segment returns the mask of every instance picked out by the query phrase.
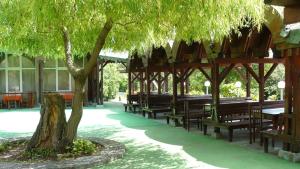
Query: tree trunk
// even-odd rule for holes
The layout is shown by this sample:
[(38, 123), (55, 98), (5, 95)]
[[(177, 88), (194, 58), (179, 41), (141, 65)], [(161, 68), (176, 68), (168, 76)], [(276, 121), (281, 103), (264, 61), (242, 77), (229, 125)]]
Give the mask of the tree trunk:
[(62, 141), (64, 137), (64, 132), (66, 128), (67, 122), (66, 124), (65, 109), (65, 103), (63, 97), (58, 94), (46, 94), (48, 95), (44, 95), (43, 100), (42, 109), (41, 107), (40, 113), (41, 115), (39, 123), (36, 130), (27, 147), (27, 150), (29, 150), (37, 148), (43, 148), (52, 149), (56, 151), (60, 151), (66, 146), (62, 145)]
[(63, 144), (71, 144), (76, 137), (77, 136), (77, 132), (78, 126), (82, 116), (83, 111), (83, 107), (84, 91), (84, 86), (87, 76), (83, 75), (85, 74), (81, 74), (75, 77), (74, 78), (75, 84), (75, 88), (73, 102), (72, 107), (72, 111), (69, 121), (68, 119), (65, 135), (65, 143)]

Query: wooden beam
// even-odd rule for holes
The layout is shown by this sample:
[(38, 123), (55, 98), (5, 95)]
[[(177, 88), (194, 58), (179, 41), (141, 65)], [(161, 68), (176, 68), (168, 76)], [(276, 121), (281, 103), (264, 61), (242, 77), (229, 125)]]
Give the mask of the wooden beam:
[[(243, 74), (243, 72), (241, 72), (241, 70), (236, 67), (235, 68), (236, 71), (242, 79), (246, 82), (247, 82), (247, 78), (246, 75)], [(246, 72), (247, 74), (247, 71)]]
[(198, 67), (198, 68), (206, 78), (208, 80), (211, 82), (212, 82), (212, 79), (208, 74), (202, 67)]
[[(287, 24), (295, 23), (300, 21), (300, 14), (299, 16), (300, 10), (300, 5), (296, 6), (292, 6), (286, 7), (284, 9), (284, 23)], [(300, 3), (299, 0), (298, 2)]]
[(154, 73), (154, 77), (153, 75), (151, 79), (150, 77), (150, 82), (154, 81), (156, 77), (157, 77), (160, 72), (155, 73), (157, 74)]
[(183, 69), (183, 71), (181, 71), (181, 73), (179, 77), (180, 82), (181, 81), (184, 81), (186, 76), (190, 70), (192, 68), (187, 67), (189, 68)]
[(259, 63), (284, 63), (284, 58), (250, 58), (242, 57), (240, 58), (218, 58), (216, 59), (216, 63), (220, 64), (221, 65), (238, 64), (240, 63), (241, 64)]
[(193, 68), (195, 69), (200, 67), (203, 68), (211, 68), (212, 66), (212, 64), (210, 63), (176, 63), (175, 68), (179, 70), (184, 69), (188, 67)]
[(231, 65), (227, 67), (220, 73), (219, 78), (219, 84), (223, 83), (222, 82), (231, 70), (234, 68), (235, 64), (229, 64)]
[(164, 72), (164, 77), (160, 80), (164, 81), (168, 79), (168, 76), (171, 74), (168, 72)]
[(252, 76), (258, 83), (260, 83), (260, 79), (259, 78), (252, 68), (247, 64), (243, 64), (243, 65)]
[(133, 77), (131, 81), (133, 82), (134, 81), (139, 78), (139, 74), (132, 73), (131, 71), (129, 72), (134, 75), (133, 76)]
[(285, 6), (291, 6), (300, 5), (300, 2), (297, 0), (264, 0), (265, 3), (270, 5)]
[(264, 77), (264, 81), (266, 81), (271, 75), (274, 71), (278, 65), (277, 63), (273, 64), (272, 66)]
[(188, 81), (187, 80), (190, 76), (195, 70), (196, 69), (191, 69), (187, 75), (185, 76), (184, 81)]
[(126, 64), (122, 62), (120, 63), (125, 67), (126, 71), (128, 68)]

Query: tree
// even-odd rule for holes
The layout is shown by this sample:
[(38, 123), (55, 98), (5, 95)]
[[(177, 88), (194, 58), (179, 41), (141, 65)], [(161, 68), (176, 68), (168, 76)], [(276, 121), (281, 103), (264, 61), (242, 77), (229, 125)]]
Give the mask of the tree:
[[(240, 27), (251, 25), (257, 26), (263, 21), (264, 3), (260, 0), (224, 0), (220, 1), (214, 0), (154, 0), (88, 0), (84, 1), (78, 0), (1, 0), (0, 5), (0, 47), (3, 52), (18, 54), (26, 53), (32, 56), (43, 56), (49, 58), (64, 58), (69, 71), (75, 82), (75, 90), (71, 116), (67, 123), (64, 133), (64, 139), (67, 144), (71, 143), (76, 136), (78, 126), (82, 115), (83, 89), (87, 76), (95, 66), (97, 58), (100, 52), (104, 48), (108, 48), (116, 50), (138, 51), (142, 53), (153, 46), (158, 46), (166, 44), (168, 39), (174, 39), (176, 34), (176, 40), (184, 40), (188, 42), (195, 41), (217, 41), (221, 39), (232, 32), (237, 32)], [(84, 57), (89, 56), (89, 60), (83, 68), (76, 67), (73, 61), (73, 55), (78, 55)]]
[(127, 77), (126, 75), (119, 72), (122, 67), (122, 65), (120, 64), (116, 64), (116, 63), (114, 64), (109, 64), (105, 67), (104, 72), (104, 79), (105, 79), (103, 87), (104, 87), (104, 97), (107, 99), (114, 99), (116, 96), (117, 92), (118, 92), (122, 89), (123, 92), (125, 92), (127, 87)]

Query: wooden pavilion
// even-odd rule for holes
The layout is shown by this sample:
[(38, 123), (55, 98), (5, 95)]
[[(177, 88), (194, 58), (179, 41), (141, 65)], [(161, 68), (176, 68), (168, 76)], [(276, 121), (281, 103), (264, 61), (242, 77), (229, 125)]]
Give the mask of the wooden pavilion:
[[(221, 119), (219, 112), (224, 111), (219, 109), (222, 104), (220, 100), (220, 85), (232, 69), (239, 71), (238, 67), (245, 69), (245, 74), (240, 73), (243, 78), (246, 82), (247, 97), (251, 97), (250, 92), (250, 82), (252, 78), (259, 84), (259, 102), (256, 104), (262, 106), (270, 103), (265, 103), (264, 92), (265, 83), (275, 69), (280, 64), (284, 64), (285, 68), (285, 80), (286, 84), (285, 89), (284, 118), (284, 132), (271, 135), (266, 134), (266, 138), (278, 139), (285, 142), (284, 149), (294, 152), (300, 152), (300, 122), (300, 108), (300, 91), (299, 87), (300, 67), (300, 49), (299, 27), (292, 25), (290, 29), (282, 31), (285, 25), (300, 21), (300, 17), (296, 15), (300, 10), (300, 2), (291, 0), (288, 1), (272, 0), (266, 1), (268, 4), (285, 6), (284, 14), (284, 18), (271, 6), (266, 9), (266, 21), (260, 30), (251, 27), (240, 29), (242, 36), (234, 34), (226, 38), (220, 43), (195, 42), (190, 44), (181, 41), (173, 47), (171, 52), (162, 47), (158, 48), (154, 48), (148, 57), (146, 63), (141, 61), (143, 59), (136, 57), (132, 57), (128, 70), (134, 70), (139, 73), (141, 86), (140, 95), (142, 95), (144, 83), (146, 80), (146, 100), (149, 100), (150, 90), (150, 85), (154, 78), (158, 77), (160, 73), (156, 74), (153, 72), (165, 72), (173, 74), (173, 97), (172, 101), (173, 107), (173, 113), (177, 114), (176, 109), (178, 94), (178, 84), (180, 84), (180, 95), (182, 96), (187, 93), (185, 87), (189, 77), (195, 69), (199, 69), (212, 84), (212, 100), (213, 104), (212, 119), (217, 122)], [(265, 64), (273, 64), (269, 70), (265, 70)], [(253, 69), (253, 65), (258, 65), (258, 73)], [(130, 92), (132, 88), (132, 80), (130, 80), (129, 86)], [(132, 71), (129, 71), (129, 79), (132, 79)], [(273, 54), (269, 54), (271, 49)], [(135, 65), (139, 59), (139, 64)], [(136, 75), (133, 79), (138, 79)], [(128, 95), (130, 99), (131, 91)], [(139, 68), (130, 68), (135, 66)]]

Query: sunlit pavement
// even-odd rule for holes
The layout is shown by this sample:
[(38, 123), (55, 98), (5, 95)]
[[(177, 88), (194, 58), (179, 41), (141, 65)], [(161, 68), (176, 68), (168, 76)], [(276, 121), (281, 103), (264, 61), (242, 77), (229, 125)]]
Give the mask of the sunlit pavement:
[[(124, 143), (127, 148), (127, 152), (124, 158), (113, 162), (107, 165), (95, 168), (119, 168), (123, 169), (128, 168), (146, 169), (167, 168), (202, 168), (206, 169), (225, 168), (247, 169), (253, 168), (258, 169), (295, 168), (299, 169), (300, 165), (288, 162), (280, 159), (274, 156), (265, 154), (261, 152), (230, 144), (223, 140), (216, 140), (199, 134), (189, 133), (181, 128), (177, 128), (163, 124), (153, 120), (146, 119), (140, 116), (129, 113), (124, 113), (121, 103), (106, 103), (103, 107), (95, 108), (85, 108), (83, 117), (79, 129), (79, 136), (88, 137), (88, 136), (99, 137), (103, 137)], [(33, 110), (12, 110), (0, 112), (0, 138), (19, 137), (32, 135), (37, 125), (39, 118), (39, 109)], [(67, 118), (70, 114), (70, 110), (66, 110)]]

